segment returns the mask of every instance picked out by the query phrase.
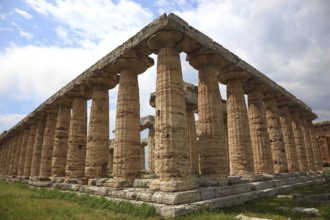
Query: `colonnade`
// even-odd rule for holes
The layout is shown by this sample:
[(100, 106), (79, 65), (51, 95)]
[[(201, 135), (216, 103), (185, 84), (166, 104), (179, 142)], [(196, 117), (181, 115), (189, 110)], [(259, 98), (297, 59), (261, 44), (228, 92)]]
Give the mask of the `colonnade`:
[[(157, 54), (155, 117), (154, 130), (149, 130), (149, 143), (152, 148), (151, 168), (158, 178), (149, 185), (152, 190), (173, 191), (192, 189), (198, 186), (192, 175), (200, 175), (203, 179), (216, 180), (223, 179), (229, 176), (240, 176), (252, 178), (257, 174), (268, 174), (307, 171), (313, 172), (321, 170), (319, 147), (316, 143), (312, 123), (316, 115), (299, 102), (293, 101), (287, 94), (278, 89), (269, 86), (266, 79), (254, 75), (227, 60), (223, 56), (204, 46), (191, 43), (182, 31), (171, 30), (167, 27), (145, 38), (141, 46), (147, 48), (147, 53), (136, 50), (120, 50), (121, 55), (114, 58), (103, 67), (86, 74), (79, 84), (69, 84), (71, 89), (60, 92), (39, 111), (35, 112), (21, 123), (0, 137), (0, 171), (2, 175), (26, 177), (63, 177), (66, 182), (84, 184), (91, 179), (106, 177), (109, 158), (109, 101), (108, 90), (113, 88), (118, 84), (118, 91), (115, 133), (113, 152), (113, 177), (104, 185), (115, 188), (132, 186), (135, 179), (140, 178), (141, 165), (140, 110), (138, 75), (153, 65), (153, 60), (147, 55), (151, 52)], [(180, 52), (186, 52), (188, 63), (198, 71), (198, 99), (196, 108), (186, 103), (185, 99), (180, 56)], [(219, 81), (227, 86), (227, 120), (224, 119), (222, 100), (219, 88)], [(199, 128), (198, 146), (194, 115), (198, 111)], [(89, 122), (87, 125), (87, 102), (90, 98), (92, 102)], [(248, 103), (244, 103), (246, 94)], [(106, 62), (102, 60), (97, 66)]]
[(314, 123), (313, 125), (314, 129), (314, 133), (316, 137), (318, 143), (320, 147), (321, 156), (323, 165), (328, 166), (330, 166), (330, 121), (324, 121), (322, 122)]

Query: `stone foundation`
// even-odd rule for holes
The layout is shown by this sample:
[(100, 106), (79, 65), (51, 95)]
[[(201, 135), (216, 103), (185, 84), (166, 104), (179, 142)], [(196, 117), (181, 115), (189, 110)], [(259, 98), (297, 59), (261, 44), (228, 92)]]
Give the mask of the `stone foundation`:
[(76, 184), (80, 181), (69, 183), (64, 182), (64, 178), (55, 177), (51, 178), (45, 177), (34, 177), (30, 178), (26, 177), (4, 176), (0, 176), (0, 181), (14, 182), (26, 184), (36, 187), (46, 187), (66, 191), (70, 191), (80, 193), (85, 193), (93, 195), (102, 196), (111, 201), (129, 201), (135, 204), (140, 204), (145, 203), (154, 206), (161, 215), (167, 217), (177, 217), (185, 215), (194, 211), (203, 209), (228, 207), (241, 204), (254, 199), (274, 196), (274, 195), (288, 192), (296, 188), (307, 186), (312, 184), (321, 183), (326, 181), (324, 176), (320, 174), (300, 173), (282, 173), (284, 174), (266, 175), (268, 176), (259, 175), (249, 180), (244, 178), (232, 176), (222, 180), (222, 185), (218, 186), (200, 187), (196, 189), (176, 192), (171, 192), (153, 191), (148, 188), (150, 184), (157, 184), (158, 179), (136, 179), (134, 183), (134, 187), (128, 188), (115, 188), (107, 187), (107, 182), (112, 179), (103, 178), (90, 180), (88, 185)]

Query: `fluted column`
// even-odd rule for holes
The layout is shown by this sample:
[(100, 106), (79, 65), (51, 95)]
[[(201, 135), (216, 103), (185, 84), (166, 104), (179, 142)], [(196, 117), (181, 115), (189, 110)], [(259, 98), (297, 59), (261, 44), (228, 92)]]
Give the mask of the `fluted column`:
[(180, 51), (176, 49), (176, 45), (183, 37), (182, 32), (172, 31), (161, 31), (149, 38), (147, 44), (150, 50), (158, 51), (157, 64), (156, 95), (156, 99), (155, 134), (156, 138), (155, 149), (155, 172), (159, 177), (159, 181), (153, 182), (149, 187), (154, 190), (173, 191), (195, 188), (195, 183), (188, 180), (189, 174), (189, 156), (186, 108), (184, 93), (182, 73), (180, 58)]
[(315, 167), (314, 155), (312, 141), (311, 137), (310, 130), (308, 127), (307, 122), (304, 116), (300, 116), (301, 131), (302, 131), (303, 138), (305, 145), (306, 155), (307, 161), (308, 171), (312, 172), (316, 170)]
[(113, 179), (107, 183), (112, 187), (123, 187), (132, 186), (135, 179), (140, 178), (141, 170), (141, 157), (140, 134), (140, 105), (139, 98), (138, 75), (143, 72), (153, 64), (153, 60), (150, 58), (134, 52), (130, 51), (124, 55), (112, 64), (112, 69), (120, 74), (117, 103), (116, 120), (116, 130), (114, 142)]
[(100, 77), (100, 74), (97, 78), (93, 78), (89, 80), (92, 88), (92, 103), (89, 124), (87, 143), (86, 158), (85, 174), (87, 178), (103, 178), (107, 176), (108, 156), (109, 151), (108, 147), (109, 133), (109, 97), (108, 90), (116, 86), (117, 82), (110, 78), (105, 75)]
[(317, 141), (314, 128), (313, 129), (313, 125), (312, 120), (308, 119), (307, 120), (307, 127), (309, 131), (310, 135), (310, 138), (312, 142), (312, 146), (314, 155), (314, 158), (315, 170), (321, 172), (323, 171), (323, 168), (321, 154), (320, 147)]
[(5, 141), (1, 140), (0, 147), (0, 175), (4, 175), (4, 169), (3, 164), (5, 151), (4, 148), (4, 142)]
[(16, 145), (16, 150), (15, 152), (13, 166), (12, 175), (16, 176), (17, 175), (19, 162), (21, 149), (24, 133), (24, 129), (23, 131), (20, 127), (19, 131), (20, 130), (17, 135), (18, 137)]
[(146, 143), (141, 143), (141, 147), (140, 154), (141, 155), (140, 158), (140, 170), (145, 170), (145, 149)]
[(43, 140), (44, 140), (45, 128), (46, 119), (44, 115), (42, 115), (38, 120), (37, 128), (36, 133), (33, 149), (32, 157), (31, 172), (30, 176), (33, 177), (39, 176), (40, 166), (42, 150)]
[(59, 108), (56, 122), (56, 126), (54, 140), (54, 144), (52, 161), (51, 170), (51, 176), (56, 177), (64, 177), (65, 175), (65, 169), (67, 157), (68, 145), (69, 128), (71, 115), (71, 110), (72, 102), (73, 101), (68, 98), (64, 97), (59, 101)]
[(9, 175), (10, 165), (11, 155), (14, 144), (14, 140), (12, 134), (9, 138), (8, 143), (8, 149), (6, 154), (5, 167), (5, 174), (8, 175)]
[(155, 145), (155, 138), (154, 140), (155, 132), (154, 127), (149, 127), (148, 138), (148, 172), (151, 173), (149, 174), (154, 173), (154, 152), (153, 152)]
[(292, 113), (291, 111), (292, 125), (295, 142), (297, 152), (297, 156), (299, 165), (299, 170), (302, 171), (306, 171), (308, 170), (306, 154), (305, 146), (302, 134), (300, 122), (298, 115), (293, 111)]
[(252, 145), (250, 135), (249, 123), (248, 119), (247, 110), (244, 97), (243, 84), (244, 79), (245, 81), (245, 72), (241, 71), (222, 69), (219, 78), (220, 82), (227, 84), (227, 115), (228, 137), (229, 158), (230, 162), (230, 175), (239, 176), (250, 177), (254, 176), (254, 166)]
[(187, 112), (188, 132), (188, 142), (190, 159), (189, 168), (191, 174), (199, 174), (199, 161), (197, 139), (196, 128), (196, 124), (194, 115), (195, 107), (187, 105), (186, 108), (187, 108)]
[(20, 154), (19, 159), (18, 169), (17, 174), (18, 176), (22, 176), (24, 173), (25, 158), (26, 152), (28, 141), (30, 129), (30, 127), (26, 126), (24, 129), (24, 133), (22, 142)]
[(87, 99), (88, 95), (85, 91), (81, 91), (79, 95), (78, 91), (73, 98), (72, 110), (71, 115), (69, 133), (67, 158), (65, 174), (66, 178), (66, 181), (70, 181), (70, 179), (79, 179), (85, 177), (85, 160), (86, 156), (87, 134)]
[(33, 152), (33, 150), (35, 138), (37, 126), (36, 123), (32, 123), (30, 127), (29, 135), (28, 140), (26, 153), (25, 157), (24, 172), (24, 176), (30, 176), (31, 172), (31, 167)]
[(286, 151), (283, 139), (283, 135), (280, 122), (279, 115), (279, 111), (277, 103), (275, 99), (271, 93), (265, 100), (264, 98), (266, 113), (266, 117), (271, 148), (274, 168), (274, 172), (277, 173), (284, 173), (288, 172), (288, 168), (286, 155)]
[(197, 69), (199, 73), (198, 92), (198, 112), (199, 130), (200, 134), (199, 139), (199, 154), (201, 175), (206, 177), (215, 178), (224, 177), (228, 175), (229, 166), (225, 135), (223, 112), (221, 100), (222, 100), (219, 89), (219, 83), (217, 78), (218, 72), (218, 67), (221, 67), (222, 63), (222, 59), (216, 55), (202, 49), (189, 54), (187, 58), (192, 66)]
[(15, 155), (17, 147), (18, 138), (18, 134), (15, 132), (13, 135), (12, 149), (11, 150), (10, 159), (9, 164), (8, 175), (13, 175), (13, 171), (14, 165)]
[(326, 136), (319, 136), (318, 139), (318, 143), (320, 150), (320, 152), (322, 160), (322, 164), (326, 164), (329, 163), (330, 165), (330, 154), (328, 145)]
[(47, 115), (47, 116), (44, 133), (44, 137), (43, 141), (41, 157), (40, 166), (39, 176), (45, 176), (50, 177), (51, 175), (51, 169), (52, 157), (53, 153), (54, 141), (56, 125), (58, 108), (54, 107), (47, 110), (46, 109)]
[(282, 106), (279, 106), (280, 114), (280, 122), (283, 135), (283, 139), (286, 151), (287, 162), (288, 166), (288, 172), (296, 172), (300, 171), (297, 154), (296, 146), (295, 144), (293, 130), (292, 125), (292, 121), (288, 106), (284, 105), (280, 105)]
[(108, 172), (109, 170), (112, 174), (113, 168), (113, 155), (114, 153), (113, 148), (110, 148), (109, 151), (109, 155), (108, 168)]
[(267, 124), (265, 114), (265, 108), (263, 102), (263, 96), (261, 90), (259, 89), (262, 85), (258, 83), (250, 83), (248, 87), (248, 113), (251, 139), (253, 151), (253, 156), (255, 173), (260, 174), (274, 174), (274, 170), (271, 151), (269, 136), (267, 129)]

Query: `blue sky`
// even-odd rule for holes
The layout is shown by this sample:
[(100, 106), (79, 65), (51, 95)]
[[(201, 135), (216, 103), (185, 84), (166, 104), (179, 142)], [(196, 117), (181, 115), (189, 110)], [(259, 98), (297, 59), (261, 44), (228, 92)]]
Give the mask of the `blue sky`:
[[(195, 0), (191, 1), (139, 0), (134, 1), (124, 0), (111, 1), (107, 0), (54, 0), (50, 1), (38, 0), (2, 0), (0, 6), (0, 133), (10, 128), (44, 101), (95, 62), (163, 13), (174, 12), (190, 24), (210, 37), (249, 63), (309, 105), (319, 116), (319, 120), (330, 119), (330, 88), (330, 0), (279, 0), (275, 1), (257, 0)], [(149, 93), (155, 90), (155, 66), (139, 76), (141, 104), (141, 116), (153, 114), (153, 110), (148, 104)], [(182, 63), (184, 78), (188, 82), (197, 83), (197, 72), (185, 62), (185, 54), (182, 54)], [(114, 130), (117, 88), (110, 91), (110, 127)], [(222, 97), (226, 99), (225, 86), (221, 86)]]

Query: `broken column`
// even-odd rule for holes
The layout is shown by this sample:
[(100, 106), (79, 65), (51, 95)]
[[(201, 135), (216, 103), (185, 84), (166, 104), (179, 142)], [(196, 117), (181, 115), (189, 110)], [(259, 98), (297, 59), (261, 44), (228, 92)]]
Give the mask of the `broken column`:
[(243, 87), (244, 83), (248, 78), (248, 74), (240, 69), (236, 70), (237, 69), (227, 66), (222, 68), (221, 72), (218, 77), (220, 82), (227, 85), (227, 115), (228, 137), (229, 158), (230, 162), (230, 175), (237, 176), (250, 177), (254, 177), (254, 169), (253, 154), (247, 111), (246, 105), (245, 103)]
[(250, 133), (253, 151), (254, 169), (256, 174), (274, 174), (274, 170), (271, 151), (269, 136), (267, 129), (267, 124), (265, 114), (265, 109), (263, 101), (262, 88), (262, 82), (249, 81), (247, 85), (248, 103), (248, 113), (249, 119)]
[(228, 175), (229, 166), (225, 135), (225, 131), (222, 105), (221, 100), (222, 100), (219, 88), (219, 83), (217, 78), (218, 72), (218, 68), (223, 65), (223, 61), (221, 57), (207, 50), (202, 48), (188, 54), (187, 59), (194, 68), (198, 70), (198, 75), (199, 79), (198, 86), (198, 112), (199, 130), (200, 134), (199, 139), (199, 157), (201, 176), (208, 178), (222, 178)]
[(67, 157), (68, 143), (69, 129), (71, 114), (72, 100), (67, 97), (63, 96), (56, 102), (59, 107), (57, 118), (54, 140), (54, 144), (52, 161), (51, 170), (51, 176), (56, 177), (65, 177), (65, 169)]
[(157, 64), (156, 99), (155, 134), (156, 138), (155, 149), (155, 173), (159, 175), (159, 180), (151, 183), (150, 187), (152, 190), (171, 191), (185, 190), (193, 188), (196, 186), (194, 182), (188, 180), (189, 174), (189, 168), (188, 129), (182, 74), (180, 59), (180, 51), (176, 49), (176, 45), (183, 37), (183, 33), (176, 31), (161, 31), (150, 37), (147, 43), (149, 49), (158, 53)]
[(115, 187), (125, 187), (132, 186), (135, 179), (140, 178), (141, 171), (140, 144), (140, 106), (139, 97), (138, 74), (142, 73), (148, 68), (153, 65), (153, 60), (146, 56), (132, 51), (130, 51), (112, 63), (112, 71), (120, 73), (117, 103), (115, 136), (114, 145), (113, 179), (107, 182), (108, 186)]
[(88, 82), (90, 86), (92, 91), (92, 103), (90, 115), (89, 126), (87, 140), (86, 160), (85, 173), (86, 177), (90, 179), (97, 178), (102, 178), (107, 177), (108, 156), (109, 148), (108, 150), (109, 130), (109, 90), (116, 86), (117, 81), (113, 79), (105, 73), (101, 73), (96, 77), (91, 78)]

